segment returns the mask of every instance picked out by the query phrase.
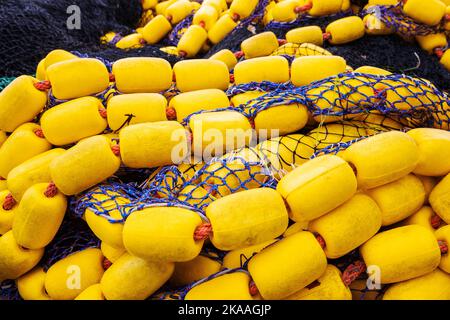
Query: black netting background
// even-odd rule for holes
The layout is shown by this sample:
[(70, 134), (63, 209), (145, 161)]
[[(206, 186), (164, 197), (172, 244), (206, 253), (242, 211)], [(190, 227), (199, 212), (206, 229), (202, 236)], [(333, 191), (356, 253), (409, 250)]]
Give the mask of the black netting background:
[[(143, 48), (126, 51), (100, 44), (99, 38), (111, 29), (124, 35), (131, 33), (138, 22), (142, 11), (139, 0), (0, 0), (0, 77), (15, 77), (22, 74), (33, 74), (38, 63), (49, 51), (58, 48), (79, 52), (113, 61), (127, 56), (151, 56), (162, 57), (173, 63), (178, 62), (178, 57), (161, 52), (157, 46), (147, 46)], [(450, 73), (441, 66), (437, 58), (422, 51), (416, 44), (408, 42), (397, 36), (367, 36), (357, 41), (343, 46), (325, 46), (330, 52), (344, 57), (351, 66), (356, 68), (362, 65), (371, 65), (387, 69), (396, 73), (405, 73), (412, 76), (426, 78), (443, 90), (450, 90)], [(282, 39), (287, 30), (278, 26), (252, 26), (239, 28), (203, 56), (207, 57), (222, 49), (226, 48), (236, 51), (240, 50), (240, 43), (255, 33), (267, 30), (273, 31)], [(81, 30), (69, 30), (66, 25), (69, 16), (66, 12), (69, 5), (78, 5), (81, 10)], [(314, 24), (323, 27), (343, 14), (329, 17), (300, 19), (294, 27)], [(368, 1), (352, 1), (363, 5)]]

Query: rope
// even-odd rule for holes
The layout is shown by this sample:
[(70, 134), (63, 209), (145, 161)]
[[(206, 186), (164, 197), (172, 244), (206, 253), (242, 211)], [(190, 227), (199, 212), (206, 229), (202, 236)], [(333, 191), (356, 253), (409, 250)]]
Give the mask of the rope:
[(366, 271), (366, 266), (364, 262), (360, 261), (356, 261), (348, 266), (344, 271), (342, 275), (342, 279), (345, 285), (348, 286), (354, 281), (363, 273)]

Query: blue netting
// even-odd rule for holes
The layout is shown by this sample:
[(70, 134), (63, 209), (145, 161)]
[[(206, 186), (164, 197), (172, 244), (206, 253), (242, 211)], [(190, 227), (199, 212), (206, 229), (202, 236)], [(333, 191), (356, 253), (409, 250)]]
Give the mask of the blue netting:
[(163, 45), (164, 44), (172, 46), (177, 46), (179, 41), (189, 26), (191, 26), (193, 19), (194, 14), (190, 14), (192, 15), (189, 15), (177, 24), (163, 41)]
[(15, 281), (13, 280), (6, 280), (0, 283), (0, 301), (3, 300), (22, 300), (18, 291), (17, 285)]
[(0, 92), (7, 86), (16, 78), (13, 77), (0, 77)]
[(310, 85), (286, 90), (280, 89), (272, 91), (247, 103), (247, 116), (252, 117), (259, 112), (278, 105), (301, 104), (307, 106), (312, 115), (326, 122), (352, 118), (354, 116), (374, 111), (404, 120), (414, 126), (421, 126), (448, 129), (450, 125), (450, 113), (449, 100), (447, 94), (438, 90), (433, 84), (426, 80), (396, 74), (384, 76), (356, 73), (344, 73), (311, 83)]
[(53, 240), (45, 249), (44, 255), (40, 263), (45, 271), (58, 261), (73, 253), (92, 247), (96, 248), (100, 246), (100, 241), (92, 232), (86, 223), (86, 222), (80, 219), (75, 219), (67, 214), (57, 234)]
[(238, 272), (243, 272), (248, 274), (248, 271), (240, 268), (234, 269), (225, 269), (198, 281), (184, 287), (178, 289), (167, 291), (161, 290), (156, 293), (149, 298), (151, 300), (184, 300), (188, 292), (194, 287), (206, 282), (227, 274)]
[(434, 27), (419, 23), (415, 21), (411, 18), (404, 14), (402, 9), (403, 5), (400, 1), (397, 5), (391, 6), (372, 6), (361, 12), (360, 14), (362, 17), (368, 14), (372, 14), (379, 20), (385, 24), (387, 28), (392, 28), (396, 32), (404, 36), (423, 36), (440, 32), (442, 29), (440, 25)]

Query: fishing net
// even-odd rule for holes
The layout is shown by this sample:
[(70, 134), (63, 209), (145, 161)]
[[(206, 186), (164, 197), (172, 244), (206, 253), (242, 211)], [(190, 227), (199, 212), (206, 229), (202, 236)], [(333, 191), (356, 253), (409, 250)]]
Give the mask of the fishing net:
[[(59, 48), (70, 51), (75, 50), (94, 56), (102, 57), (111, 61), (130, 56), (150, 56), (163, 57), (170, 61), (175, 62), (174, 57), (167, 54), (152, 46), (147, 46), (141, 49), (131, 50), (122, 50), (111, 46), (101, 45), (99, 40), (101, 36), (112, 30), (122, 34), (132, 33), (142, 14), (141, 0), (61, 0), (57, 1), (41, 0), (28, 1), (24, 0), (3, 0), (0, 9), (0, 57), (0, 76), (18, 76), (22, 74), (34, 74), (38, 63), (43, 58), (52, 50)], [(67, 13), (70, 6), (76, 6), (80, 9), (81, 17), (80, 29), (69, 29), (66, 24), (72, 13)]]
[(276, 105), (297, 104), (305, 105), (318, 122), (331, 122), (350, 119), (371, 112), (378, 112), (414, 127), (431, 127), (448, 130), (450, 123), (450, 111), (448, 97), (445, 93), (439, 90), (429, 81), (404, 75), (395, 74), (384, 76), (356, 73), (344, 73), (314, 82), (306, 86), (289, 88), (289, 84), (284, 85), (283, 89), (276, 89), (262, 96), (249, 101), (249, 113), (254, 115)]
[(0, 301), (3, 300), (21, 300), (21, 298), (15, 281), (13, 280), (6, 280), (0, 283)]
[[(75, 219), (67, 214), (58, 232), (53, 240), (45, 249), (44, 254), (39, 264), (46, 271), (55, 263), (73, 253), (92, 247), (98, 248), (100, 245), (100, 241), (95, 236), (85, 222), (80, 219)], [(6, 280), (0, 284), (0, 300), (21, 300), (17, 287), (16, 282), (12, 280)]]
[(57, 234), (51, 243), (46, 248), (40, 264), (44, 269), (46, 271), (55, 263), (71, 254), (91, 247), (96, 248), (100, 247), (100, 242), (91, 231), (86, 222), (80, 219), (75, 219), (68, 214), (66, 216)]
[(0, 77), (0, 92), (7, 86), (16, 78), (13, 77)]

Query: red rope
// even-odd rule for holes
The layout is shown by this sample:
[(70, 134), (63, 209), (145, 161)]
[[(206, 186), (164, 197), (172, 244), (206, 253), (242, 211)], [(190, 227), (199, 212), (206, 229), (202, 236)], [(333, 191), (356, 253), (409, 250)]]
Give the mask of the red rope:
[(107, 109), (105, 108), (99, 108), (99, 112), (102, 118), (106, 119), (107, 117)]
[(176, 120), (177, 118), (177, 114), (175, 108), (171, 107), (168, 107), (166, 110), (166, 116), (168, 120)]
[(448, 253), (448, 246), (446, 242), (442, 240), (439, 240), (438, 242), (440, 250), (442, 255), (444, 255)]
[(202, 224), (198, 226), (194, 232), (194, 240), (197, 241), (206, 240), (212, 232), (212, 227), (210, 223), (202, 223)]
[(323, 40), (326, 41), (330, 40), (332, 37), (331, 33), (327, 32), (323, 33)]
[(360, 261), (357, 261), (352, 264), (349, 265), (344, 271), (342, 275), (342, 279), (345, 285), (348, 286), (354, 281), (363, 273), (366, 271), (366, 266), (364, 262)]
[(51, 198), (55, 196), (58, 192), (58, 190), (54, 182), (50, 182), (45, 191), (44, 194), (46, 197)]
[(120, 147), (119, 145), (115, 145), (111, 147), (111, 149), (114, 154), (114, 155), (119, 156), (120, 156)]
[(233, 21), (238, 22), (240, 19), (240, 15), (236, 13), (233, 13), (232, 18), (231, 16), (232, 20), (235, 20)]
[(41, 91), (45, 91), (51, 89), (52, 86), (51, 85), (50, 81), (46, 80), (42, 81), (34, 83), (34, 87), (39, 90)]
[(230, 83), (234, 83), (235, 81), (235, 79), (234, 74), (230, 74)]
[(431, 224), (434, 229), (438, 229), (441, 225), (443, 221), (440, 217), (440, 216), (436, 214), (431, 217)]
[(104, 270), (108, 270), (112, 265), (112, 262), (108, 259), (105, 257), (103, 260), (103, 264), (102, 262), (103, 268)]
[(5, 198), (3, 203), (2, 208), (7, 211), (12, 209), (17, 203), (15, 199), (13, 197), (11, 193), (9, 193)]
[(244, 56), (244, 52), (242, 51), (237, 51), (239, 52), (235, 52), (234, 54), (237, 59), (239, 59), (243, 57)]
[(249, 291), (251, 296), (255, 296), (259, 294), (259, 291), (256, 285), (252, 279), (249, 284)]
[(45, 138), (43, 131), (40, 127), (39, 129), (34, 130), (35, 135), (39, 137), (40, 138)]
[(450, 21), (450, 14), (446, 14), (444, 19), (447, 21)]
[(294, 12), (298, 14), (299, 13), (305, 12), (310, 10), (313, 6), (313, 4), (312, 3), (308, 3), (302, 6), (299, 6), (295, 7)]
[(278, 39), (278, 42), (279, 46), (285, 45), (287, 42), (287, 40), (283, 39)]
[(181, 49), (178, 53), (179, 56), (183, 58), (185, 58), (187, 56), (187, 52), (186, 52), (182, 50)]
[(205, 28), (206, 27), (206, 23), (204, 21), (200, 21), (199, 24), (200, 27)]
[(111, 82), (115, 82), (115, 75), (112, 73), (110, 73), (109, 76), (109, 81)]
[(316, 234), (315, 236), (321, 247), (323, 250), (326, 246), (326, 243), (324, 239), (320, 234)]
[(250, 118), (249, 117), (248, 122), (250, 122), (250, 125), (254, 131), (256, 127), (255, 120), (254, 118)]
[(435, 55), (439, 58), (441, 58), (444, 54), (444, 52), (443, 48), (435, 48), (433, 51)]

